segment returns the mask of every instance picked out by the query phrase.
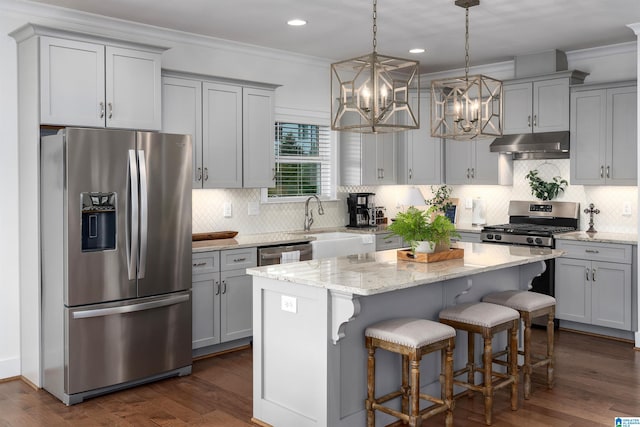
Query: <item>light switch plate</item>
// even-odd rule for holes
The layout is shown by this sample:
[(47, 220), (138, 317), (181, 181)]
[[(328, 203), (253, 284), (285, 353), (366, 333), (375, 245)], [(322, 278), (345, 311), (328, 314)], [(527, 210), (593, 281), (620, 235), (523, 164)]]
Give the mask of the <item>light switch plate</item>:
[(631, 216), (632, 214), (632, 210), (631, 203), (628, 201), (624, 201), (623, 204), (622, 215), (625, 216)]
[(225, 218), (229, 218), (232, 217), (232, 203), (230, 202), (225, 202), (223, 206), (223, 215)]

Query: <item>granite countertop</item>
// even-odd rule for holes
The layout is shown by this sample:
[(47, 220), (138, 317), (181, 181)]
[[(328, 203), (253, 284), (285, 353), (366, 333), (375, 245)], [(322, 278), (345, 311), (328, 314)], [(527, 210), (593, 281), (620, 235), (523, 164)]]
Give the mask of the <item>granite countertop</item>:
[(312, 232), (302, 233), (294, 233), (282, 232), (280, 233), (266, 233), (260, 234), (238, 235), (234, 238), (230, 239), (225, 239), (196, 241), (192, 242), (192, 252), (194, 253), (214, 250), (237, 249), (251, 247), (278, 245), (283, 245), (308, 242), (316, 239), (312, 237), (305, 237)]
[(359, 295), (372, 295), (481, 273), (508, 267), (531, 263), (561, 256), (565, 252), (558, 250), (521, 246), (509, 246), (490, 244), (458, 242), (456, 246), (465, 250), (465, 258), (431, 263), (422, 263), (406, 261), (397, 261), (397, 250), (391, 250), (365, 254), (251, 268), (247, 268), (247, 274), (300, 284), (318, 287)]
[(580, 241), (604, 243), (617, 243), (638, 245), (638, 237), (637, 233), (624, 233), (602, 232), (598, 232), (593, 234), (589, 234), (585, 231), (577, 231), (573, 232), (554, 234), (555, 240), (567, 240)]

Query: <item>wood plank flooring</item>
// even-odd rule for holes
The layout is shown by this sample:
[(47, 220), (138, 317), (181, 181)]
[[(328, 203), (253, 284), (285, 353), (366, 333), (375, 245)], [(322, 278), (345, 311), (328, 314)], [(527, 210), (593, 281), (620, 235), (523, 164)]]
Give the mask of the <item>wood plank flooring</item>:
[[(252, 356), (248, 349), (194, 362), (192, 375), (181, 378), (174, 378), (91, 399), (79, 405), (67, 407), (43, 390), (35, 390), (20, 380), (0, 383), (0, 427), (47, 426), (195, 426), (234, 427), (251, 426)], [(521, 398), (519, 411), (510, 411), (507, 390), (499, 390), (494, 401), (494, 426), (569, 427), (613, 426), (615, 416), (640, 417), (640, 351), (634, 351), (631, 344), (578, 334), (560, 330), (556, 335), (556, 384), (553, 390), (546, 389), (542, 372), (535, 372), (532, 398), (526, 402)], [(454, 413), (454, 426), (484, 426), (482, 397), (476, 394), (472, 399), (464, 398), (457, 401)], [(534, 330), (533, 341), (538, 345), (544, 342), (544, 331)], [(426, 420), (425, 426), (443, 425), (443, 416)]]

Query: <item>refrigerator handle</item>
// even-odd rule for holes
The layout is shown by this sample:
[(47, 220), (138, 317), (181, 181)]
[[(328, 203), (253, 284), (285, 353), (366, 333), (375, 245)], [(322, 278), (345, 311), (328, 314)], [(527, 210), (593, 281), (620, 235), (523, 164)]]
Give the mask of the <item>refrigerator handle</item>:
[(141, 279), (145, 277), (146, 267), (146, 263), (148, 224), (148, 195), (146, 163), (145, 154), (144, 150), (138, 150), (139, 173), (140, 179), (140, 254), (139, 261), (138, 278)]
[(183, 303), (189, 301), (190, 295), (186, 294), (180, 295), (172, 296), (158, 300), (114, 307), (95, 309), (76, 311), (72, 313), (73, 319), (78, 319), (98, 317), (102, 317), (110, 315), (121, 314), (147, 310)]
[(128, 280), (136, 280), (136, 266), (138, 250), (138, 180), (137, 163), (135, 150), (129, 150), (128, 162), (129, 164), (128, 173), (129, 189), (130, 195), (129, 199), (130, 209), (128, 221), (130, 226), (126, 228), (129, 233), (127, 240), (127, 254)]

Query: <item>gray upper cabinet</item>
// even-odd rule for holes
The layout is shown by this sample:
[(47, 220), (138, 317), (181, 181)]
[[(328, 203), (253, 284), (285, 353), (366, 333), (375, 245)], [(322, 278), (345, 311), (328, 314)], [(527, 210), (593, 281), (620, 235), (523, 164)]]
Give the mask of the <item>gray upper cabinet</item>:
[(505, 166), (501, 164), (501, 160), (507, 161), (507, 159), (499, 154), (490, 152), (489, 146), (493, 139), (481, 139), (468, 141), (446, 140), (446, 161), (445, 180), (447, 184), (454, 185), (476, 184), (483, 185), (499, 184), (502, 182), (501, 169)]
[(383, 185), (396, 183), (396, 133), (363, 134), (351, 132), (340, 132), (341, 166), (341, 185)]
[(273, 186), (275, 163), (273, 142), (274, 132), (274, 90), (249, 87), (210, 80), (201, 79), (196, 76), (182, 76), (169, 73), (163, 77), (163, 131), (168, 132), (192, 134), (194, 151), (193, 156), (193, 188), (222, 188), (267, 187)]
[[(420, 95), (420, 129), (406, 131), (398, 134), (397, 147), (398, 153), (397, 184), (419, 185), (424, 184), (440, 184), (444, 181), (443, 174), (443, 140), (439, 138), (432, 138), (430, 132), (430, 95), (425, 92)], [(418, 97), (413, 93), (410, 97), (410, 102), (415, 105)]]
[(637, 166), (636, 162), (637, 150), (637, 91), (635, 82), (625, 82), (613, 85), (597, 85), (573, 88), (571, 95), (571, 127), (570, 131), (571, 183), (585, 185), (637, 185)]
[(537, 132), (564, 131), (569, 130), (569, 78), (564, 78), (518, 83), (505, 83), (503, 88), (504, 92), (504, 134), (513, 134)]
[(156, 130), (161, 128), (161, 49), (154, 49), (135, 46), (101, 44), (91, 38), (75, 40), (43, 35), (40, 39), (40, 91), (41, 103), (40, 120), (42, 124)]

